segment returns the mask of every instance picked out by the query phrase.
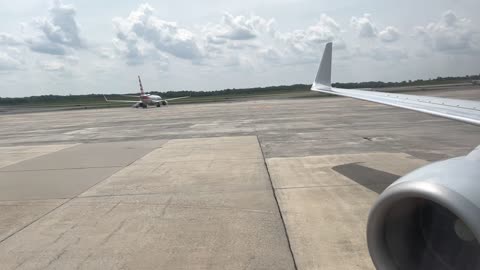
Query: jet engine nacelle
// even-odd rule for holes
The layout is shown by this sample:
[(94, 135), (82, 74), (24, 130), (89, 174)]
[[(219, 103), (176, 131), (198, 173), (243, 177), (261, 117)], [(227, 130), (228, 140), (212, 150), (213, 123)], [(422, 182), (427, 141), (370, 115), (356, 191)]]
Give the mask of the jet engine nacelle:
[(416, 170), (398, 180), (390, 186), (382, 193), (370, 212), (367, 228), (367, 237), (369, 252), (376, 267), (380, 270), (407, 269), (433, 269), (437, 270), (450, 269), (480, 269), (480, 147), (468, 155), (438, 162), (426, 166)]
[(163, 106), (164, 104), (164, 106), (168, 105), (168, 101), (165, 100), (161, 102)]

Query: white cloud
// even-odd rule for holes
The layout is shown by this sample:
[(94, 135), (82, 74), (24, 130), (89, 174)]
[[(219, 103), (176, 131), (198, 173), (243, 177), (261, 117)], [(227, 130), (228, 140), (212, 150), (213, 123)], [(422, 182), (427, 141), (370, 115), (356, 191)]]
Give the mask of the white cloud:
[(368, 58), (380, 62), (385, 61), (394, 62), (406, 59), (409, 57), (408, 51), (402, 48), (394, 46), (386, 46), (383, 44), (378, 44), (380, 45), (375, 45), (371, 47), (358, 46), (354, 47), (348, 56), (347, 59), (351, 60), (355, 57)]
[(67, 53), (67, 49), (63, 46), (59, 44), (53, 43), (46, 40), (40, 39), (27, 39), (26, 41), (30, 49), (35, 52), (48, 54), (55, 55), (66, 55)]
[(266, 33), (272, 33), (274, 21), (272, 18), (268, 20), (255, 15), (243, 16), (242, 15), (236, 16), (226, 12), (223, 16), (220, 24), (214, 25), (207, 25), (204, 30), (208, 41), (214, 43), (221, 44), (225, 42), (225, 40), (249, 40), (257, 38), (257, 37)]
[(204, 54), (203, 62), (209, 65), (224, 66), (244, 66), (248, 68), (253, 67), (258, 60), (257, 57), (261, 57), (259, 51), (266, 47), (274, 46), (276, 32), (273, 19), (267, 19), (253, 14), (247, 15), (233, 15), (229, 13), (224, 13), (220, 22), (216, 24), (208, 23), (199, 29), (199, 36), (203, 37), (200, 43)]
[(113, 44), (115, 48), (115, 51), (125, 58), (128, 65), (136, 65), (143, 64), (147, 55), (139, 48), (138, 44), (137, 46), (138, 41), (134, 39), (117, 39), (117, 38), (113, 40)]
[(41, 26), (41, 28), (48, 40), (54, 43), (58, 43), (70, 47), (75, 48), (79, 48), (85, 45), (83, 40), (80, 36), (79, 27), (75, 19), (75, 15), (76, 13), (74, 7), (69, 5), (65, 5), (59, 0), (55, 0), (53, 6), (50, 10), (50, 17), (45, 20)]
[(97, 48), (96, 51), (97, 55), (104, 59), (114, 59), (116, 56), (114, 49), (113, 49), (109, 47), (99, 47), (101, 48)]
[(358, 37), (363, 38), (373, 39), (378, 37), (381, 41), (386, 42), (393, 42), (397, 41), (400, 37), (400, 32), (396, 27), (392, 26), (387, 26), (383, 31), (379, 31), (377, 26), (372, 20), (370, 14), (366, 13), (362, 17), (356, 18), (358, 17), (352, 17), (350, 21), (350, 25), (356, 30)]
[[(346, 49), (347, 46), (342, 36), (345, 31), (335, 20), (325, 14), (321, 15), (316, 23), (305, 28), (284, 32), (277, 30), (274, 19), (261, 17), (253, 14), (247, 15), (233, 15), (229, 13), (224, 13), (219, 23), (215, 24), (209, 23), (192, 29), (182, 28), (175, 22), (168, 22), (155, 16), (153, 8), (147, 4), (142, 4), (126, 18), (113, 18), (116, 35), (114, 45), (116, 53), (126, 60), (127, 65), (142, 65), (148, 62), (155, 62), (164, 67), (176, 58), (187, 59), (196, 64), (200, 63), (204, 66), (243, 66), (247, 68), (254, 66), (277, 64), (287, 65), (317, 62), (323, 46), (327, 42), (333, 41), (336, 49)], [(402, 58), (406, 55), (394, 50), (383, 49), (377, 56), (369, 55), (377, 60), (385, 59)], [(393, 27), (387, 27), (382, 33), (380, 39), (391, 42), (398, 39), (399, 35), (398, 30)], [(368, 19), (368, 14), (358, 21), (361, 26), (365, 18)], [(375, 35), (379, 34), (373, 24)]]
[(8, 71), (17, 70), (21, 69), (24, 63), (21, 52), (19, 50), (15, 48), (7, 48), (2, 51), (0, 51), (0, 71)]
[(336, 46), (344, 45), (340, 37), (341, 31), (340, 25), (334, 20), (330, 17), (324, 14), (322, 14), (319, 21), (314, 25), (310, 26), (304, 30), (295, 30), (295, 31), (283, 34), (278, 34), (280, 39), (288, 44), (292, 50), (300, 54), (304, 54), (313, 53), (318, 54), (319, 50), (321, 44), (332, 41), (339, 41), (335, 42)]
[[(201, 58), (202, 54), (194, 34), (188, 30), (180, 27), (174, 22), (170, 22), (159, 19), (154, 14), (154, 9), (148, 4), (142, 4), (135, 10), (131, 12), (127, 18), (122, 18), (118, 17), (113, 19), (116, 35), (114, 42), (116, 46), (123, 54), (126, 58), (128, 64), (136, 64), (143, 63), (147, 54), (162, 58), (164, 52), (178, 58), (193, 60)], [(153, 48), (159, 51), (160, 53), (151, 52)]]
[(277, 31), (275, 33), (275, 38), (272, 44), (273, 48), (263, 49), (260, 53), (264, 60), (270, 62), (286, 64), (309, 63), (319, 61), (319, 56), (325, 43), (333, 41), (335, 49), (345, 49), (346, 45), (342, 37), (342, 28), (334, 19), (324, 14), (322, 14), (316, 23), (304, 29), (299, 29), (289, 32), (284, 33)]
[(22, 40), (13, 35), (6, 33), (0, 33), (0, 46), (4, 45), (9, 46), (16, 46), (21, 45), (23, 44)]
[(466, 53), (478, 50), (478, 40), (474, 38), (476, 30), (469, 20), (465, 18), (459, 18), (454, 12), (449, 10), (444, 13), (439, 21), (430, 23), (426, 26), (419, 26), (415, 28), (416, 35), (422, 38), (426, 46), (434, 50), (446, 53)]
[(259, 50), (258, 52), (258, 56), (263, 59), (269, 62), (277, 63), (281, 62), (282, 56), (280, 52), (280, 51), (275, 48), (271, 47), (267, 47), (269, 48), (264, 48)]
[(378, 32), (376, 27), (374, 23), (371, 20), (371, 15), (367, 13), (361, 17), (357, 18), (358, 17), (352, 17), (350, 21), (351, 26), (355, 28), (355, 29), (358, 33), (358, 36), (362, 38), (374, 38), (376, 37)]
[(69, 65), (74, 65), (78, 64), (80, 60), (79, 57), (78, 57), (74, 55), (67, 55), (67, 56), (60, 58), (66, 63), (71, 64)]
[(394, 42), (400, 39), (400, 34), (399, 30), (395, 27), (391, 26), (387, 26), (384, 30), (380, 32), (378, 36), (379, 36), (380, 40), (384, 42)]
[(264, 63), (268, 65), (275, 64), (287, 64), (308, 63), (317, 61), (323, 45), (327, 42), (331, 41), (335, 41), (335, 48), (345, 48), (345, 44), (341, 37), (342, 30), (339, 24), (329, 16), (322, 14), (316, 23), (304, 29), (299, 29), (287, 32), (283, 32), (276, 29), (274, 19), (269, 19), (254, 15), (245, 16), (241, 15), (236, 16), (226, 13), (223, 17), (221, 24), (214, 25), (208, 24), (201, 29), (202, 34), (205, 38), (203, 43), (206, 56), (210, 63), (215, 62), (224, 61), (223, 64), (227, 66), (234, 66), (257, 67)]
[(385, 61), (392, 60), (396, 61), (408, 58), (408, 53), (404, 50), (399, 48), (385, 47), (374, 47), (374, 48), (370, 50), (369, 55), (372, 59), (379, 61)]
[(35, 20), (30, 24), (36, 29), (33, 37), (26, 38), (26, 41), (31, 50), (36, 52), (57, 55), (64, 55), (72, 51), (72, 49), (86, 48), (86, 42), (80, 35), (79, 26), (75, 19), (76, 13), (74, 6), (64, 4), (59, 0), (55, 0), (52, 7), (49, 10), (49, 16), (45, 18), (40, 18)]
[(39, 63), (40, 66), (43, 70), (48, 71), (61, 72), (65, 71), (66, 68), (64, 63), (60, 61), (55, 60), (52, 60), (48, 61), (44, 61)]

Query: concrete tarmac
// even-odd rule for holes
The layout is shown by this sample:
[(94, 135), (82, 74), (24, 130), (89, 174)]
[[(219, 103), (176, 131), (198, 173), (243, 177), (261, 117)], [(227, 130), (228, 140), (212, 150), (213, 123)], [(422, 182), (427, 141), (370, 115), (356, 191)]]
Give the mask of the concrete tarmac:
[[(410, 171), (433, 161), (465, 154), (480, 143), (479, 128), (474, 126), (423, 114), (345, 98), (261, 100), (241, 102), (171, 106), (144, 110), (129, 108), (0, 115), (0, 259), (0, 269), (373, 269), (366, 247), (365, 230), (368, 211), (378, 195), (389, 184)], [(480, 100), (480, 89), (473, 88), (448, 91), (428, 91), (423, 94)]]

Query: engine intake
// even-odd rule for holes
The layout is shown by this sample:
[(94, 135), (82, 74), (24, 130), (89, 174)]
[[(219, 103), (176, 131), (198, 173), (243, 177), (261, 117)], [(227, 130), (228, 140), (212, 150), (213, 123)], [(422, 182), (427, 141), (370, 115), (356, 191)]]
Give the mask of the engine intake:
[(370, 213), (367, 228), (367, 238), (369, 251), (375, 265), (379, 270), (414, 269), (434, 269), (438, 270), (465, 269), (480, 269), (480, 160), (474, 155), (471, 155), (434, 163), (419, 169), (401, 178), (386, 189), (380, 196)]

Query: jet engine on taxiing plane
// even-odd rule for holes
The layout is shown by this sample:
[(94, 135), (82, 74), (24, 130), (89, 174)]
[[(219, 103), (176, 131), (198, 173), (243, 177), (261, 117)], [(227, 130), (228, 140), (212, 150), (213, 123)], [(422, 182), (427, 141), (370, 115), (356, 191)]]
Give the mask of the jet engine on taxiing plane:
[(395, 269), (429, 269), (442, 270), (460, 269), (467, 270), (480, 268), (480, 147), (468, 155), (434, 163), (412, 172), (396, 181), (383, 192), (370, 212), (367, 230), (368, 247), (373, 261), (378, 269), (384, 270)]
[[(378, 270), (475, 270), (480, 270), (480, 145), (468, 155), (433, 163), (409, 173), (386, 188), (370, 211), (367, 227), (367, 236), (368, 248), (373, 262)], [(331, 80), (332, 43), (327, 43), (316, 78), (312, 86), (312, 90), (329, 94), (349, 97), (431, 114), (480, 126), (480, 102), (476, 101), (421, 96), (354, 89), (344, 89), (332, 87)]]

